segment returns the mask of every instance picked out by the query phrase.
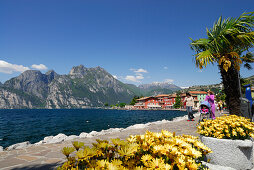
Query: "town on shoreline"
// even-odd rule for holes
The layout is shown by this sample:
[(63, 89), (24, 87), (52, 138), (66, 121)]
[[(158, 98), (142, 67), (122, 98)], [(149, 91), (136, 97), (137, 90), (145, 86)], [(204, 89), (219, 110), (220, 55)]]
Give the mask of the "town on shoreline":
[[(183, 102), (186, 96), (186, 94), (184, 93), (175, 93), (173, 94), (162, 94), (155, 96), (146, 97), (142, 97), (138, 99), (136, 99), (137, 102), (133, 105), (124, 105), (126, 106), (122, 109), (133, 110), (176, 110), (185, 111), (186, 109), (186, 107)], [(194, 110), (198, 110), (199, 107), (201, 102), (204, 101), (207, 94), (207, 92), (203, 91), (189, 91), (190, 95), (191, 94), (194, 99)], [(175, 105), (177, 102), (178, 99), (181, 104), (179, 106), (181, 107), (175, 107)]]

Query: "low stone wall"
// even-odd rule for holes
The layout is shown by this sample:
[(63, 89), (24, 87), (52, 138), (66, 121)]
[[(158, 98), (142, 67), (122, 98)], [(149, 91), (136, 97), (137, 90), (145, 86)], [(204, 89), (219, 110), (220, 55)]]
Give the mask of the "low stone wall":
[(201, 141), (214, 152), (207, 155), (207, 159), (211, 161), (209, 163), (222, 166), (231, 167), (238, 170), (245, 169), (252, 169), (253, 167), (253, 142), (250, 140), (237, 140), (223, 139), (219, 139), (211, 137), (200, 136)]

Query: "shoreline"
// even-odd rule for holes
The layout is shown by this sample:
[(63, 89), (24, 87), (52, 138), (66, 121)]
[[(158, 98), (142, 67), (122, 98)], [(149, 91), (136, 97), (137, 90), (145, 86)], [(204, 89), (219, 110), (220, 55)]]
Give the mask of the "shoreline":
[[(147, 128), (152, 125), (159, 125), (167, 123), (172, 123), (184, 120), (185, 119), (187, 119), (187, 114), (184, 116), (182, 116), (176, 117), (171, 120), (165, 120), (165, 119), (153, 122), (151, 122), (140, 124), (136, 124), (129, 126), (125, 128), (111, 128), (97, 132), (98, 131), (92, 131), (88, 133), (84, 132), (82, 132), (78, 135), (80, 136), (74, 135), (70, 135), (68, 136), (62, 133), (57, 134), (59, 135), (53, 136), (48, 136), (44, 137), (44, 139), (38, 142), (32, 144), (28, 141), (26, 141), (19, 143), (13, 144), (9, 146), (4, 148), (1, 145), (0, 148), (0, 152), (3, 151), (8, 151), (18, 149), (20, 149), (32, 146), (37, 146), (45, 144), (50, 144), (61, 143), (65, 141), (71, 141), (75, 139), (89, 138), (96, 137), (109, 134), (125, 131), (136, 129), (143, 129)], [(194, 114), (195, 117), (199, 116), (199, 114), (200, 113), (196, 112)]]

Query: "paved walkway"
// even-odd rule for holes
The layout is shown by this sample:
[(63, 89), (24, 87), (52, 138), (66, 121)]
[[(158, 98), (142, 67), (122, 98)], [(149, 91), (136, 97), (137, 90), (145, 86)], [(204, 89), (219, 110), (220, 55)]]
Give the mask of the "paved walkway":
[[(65, 156), (61, 153), (61, 149), (66, 146), (72, 146), (71, 141), (64, 141), (63, 143), (53, 144), (44, 144), (35, 146), (31, 146), (26, 148), (9, 151), (0, 152), (0, 169), (28, 170), (37, 169), (45, 170), (49, 169), (53, 169), (65, 161)], [(143, 134), (148, 130), (150, 131), (157, 132), (161, 131), (162, 129), (167, 130), (171, 132), (176, 132), (177, 135), (186, 134), (198, 136), (196, 132), (196, 124), (198, 123), (199, 115), (197, 112), (196, 116), (195, 121), (190, 122), (186, 121), (187, 118), (183, 120), (171, 122), (160, 124), (152, 124), (146, 128), (137, 129), (123, 130), (120, 132), (116, 132), (106, 135), (102, 135), (90, 138), (79, 138), (72, 141), (82, 141), (87, 145), (91, 145), (97, 138), (104, 139), (116, 138), (125, 139), (130, 135)]]

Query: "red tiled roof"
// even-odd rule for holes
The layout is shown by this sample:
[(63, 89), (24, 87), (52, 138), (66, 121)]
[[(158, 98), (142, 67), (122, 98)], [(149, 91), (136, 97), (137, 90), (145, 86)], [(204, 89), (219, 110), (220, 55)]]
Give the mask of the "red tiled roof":
[(207, 94), (207, 92), (203, 91), (189, 91), (189, 93), (194, 94)]
[(161, 95), (157, 95), (156, 97), (169, 97), (169, 94), (159, 94)]
[(145, 100), (151, 98), (156, 98), (154, 97), (144, 97), (136, 100), (138, 101)]

